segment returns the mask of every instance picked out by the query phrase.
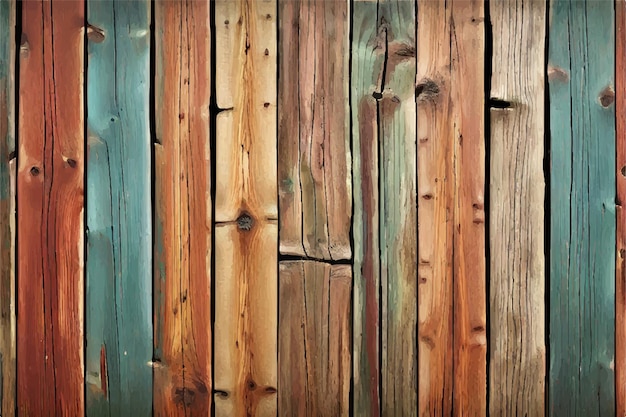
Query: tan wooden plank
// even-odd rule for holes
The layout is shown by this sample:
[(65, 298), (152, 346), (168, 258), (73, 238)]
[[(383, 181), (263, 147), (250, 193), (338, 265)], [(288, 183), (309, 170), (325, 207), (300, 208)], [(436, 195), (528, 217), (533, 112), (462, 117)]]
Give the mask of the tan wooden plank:
[(215, 232), (216, 282), (214, 339), (215, 415), (219, 417), (275, 417), (277, 412), (277, 273), (277, 222), (252, 221), (248, 218), (235, 223), (217, 225)]
[(351, 364), (350, 322), (351, 270), (350, 265), (338, 265), (309, 261), (280, 262), (279, 329), (279, 416), (348, 416)]
[(348, 50), (349, 26), (348, 1), (280, 0), (279, 86), (279, 189), (281, 215), (280, 251), (284, 253), (319, 259), (350, 259), (351, 184), (348, 124)]
[(216, 18), (216, 96), (218, 106), (223, 109), (231, 109), (220, 114), (217, 127), (216, 148), (216, 185), (215, 222), (233, 221), (243, 212), (247, 212), (256, 219), (277, 219), (276, 152), (276, 90), (277, 76), (276, 53), (277, 46), (276, 1), (216, 0), (215, 8)]
[(543, 160), (544, 154), (544, 95), (546, 3), (538, 0), (523, 0), (518, 2), (490, 2), (490, 13), (493, 31), (493, 47), (491, 97), (499, 105), (490, 111), (491, 122), (490, 177), (490, 336), (489, 411), (491, 415), (544, 415), (545, 347), (544, 188)]
[(212, 398), (211, 363), (211, 204), (209, 109), (210, 87), (210, 8), (208, 2), (188, 0), (179, 2), (159, 1), (155, 2), (156, 80), (156, 133), (158, 142), (155, 146), (156, 199), (155, 272), (155, 319), (154, 414), (158, 416), (195, 415), (210, 415)]

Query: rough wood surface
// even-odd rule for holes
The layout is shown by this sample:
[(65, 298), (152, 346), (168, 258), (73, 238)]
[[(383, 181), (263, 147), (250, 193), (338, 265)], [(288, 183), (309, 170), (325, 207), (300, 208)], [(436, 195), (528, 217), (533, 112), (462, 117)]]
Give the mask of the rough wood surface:
[(348, 416), (351, 367), (351, 324), (350, 307), (352, 278), (350, 265), (330, 265), (326, 263), (308, 261), (280, 262), (279, 327), (279, 354), (278, 407), (280, 416), (304, 416), (317, 417)]
[(242, 212), (246, 212), (256, 219), (277, 219), (278, 214), (277, 201), (276, 161), (277, 149), (276, 139), (277, 31), (276, 0), (253, 1), (247, 0), (216, 0), (215, 6), (216, 36), (216, 96), (218, 108), (226, 110), (218, 115), (216, 145), (216, 173), (215, 222), (235, 221)]
[(15, 49), (16, 2), (12, 0), (0, 0), (0, 7), (0, 385), (0, 416), (15, 416), (16, 379), (15, 294), (15, 131)]
[[(416, 338), (417, 316), (417, 246), (416, 231), (417, 227), (415, 194), (416, 180), (416, 106), (414, 92), (416, 72), (415, 61), (415, 3), (406, 1), (376, 2), (354, 2), (354, 14), (351, 75), (355, 190), (354, 239), (355, 244), (354, 357), (354, 410), (360, 415), (417, 415), (417, 342)], [(382, 378), (379, 382), (379, 368)]]
[(87, 315), (86, 378), (87, 414), (95, 416), (124, 415), (150, 415), (152, 411), (152, 370), (150, 366), (153, 350), (152, 295), (151, 148), (149, 117), (150, 60), (150, 1), (88, 1), (88, 94), (87, 251)]
[(211, 225), (209, 108), (210, 86), (210, 10), (208, 2), (188, 0), (179, 2), (159, 1), (155, 3), (156, 90), (155, 201), (156, 208), (155, 265), (155, 292), (154, 415), (161, 416), (210, 415), (212, 395), (211, 372), (211, 253), (210, 249)]
[(280, 253), (319, 259), (351, 259), (350, 228), (352, 204), (350, 166), (348, 95), (349, 24), (348, 1), (280, 0), (279, 44), (279, 78), (278, 175), (280, 203)]
[(626, 211), (623, 207), (626, 203), (626, 4), (622, 2), (615, 2), (616, 22), (616, 70), (615, 74), (616, 88), (616, 147), (617, 156), (616, 165), (616, 178), (617, 196), (616, 205), (617, 227), (616, 236), (617, 240), (616, 273), (616, 283), (615, 287), (616, 299), (615, 305), (616, 309), (615, 373), (616, 381), (616, 416), (626, 416), (626, 258)]
[(216, 282), (214, 342), (215, 413), (216, 417), (265, 417), (276, 416), (277, 410), (277, 262), (277, 222), (255, 221), (251, 223), (242, 220), (238, 223), (218, 224), (215, 230), (215, 278)]
[(55, 415), (78, 416), (84, 414), (83, 303), (84, 113), (83, 109), (84, 67), (84, 2), (70, 0), (59, 2), (30, 1), (22, 3), (22, 31), (20, 55), (19, 147), (17, 181), (18, 208), (17, 219), (18, 248), (17, 273), (19, 277), (17, 332), (18, 343), (17, 380), (17, 400), (19, 414), (32, 416)]
[(489, 2), (493, 36), (493, 47), (491, 93), (494, 105), (490, 110), (491, 125), (490, 150), (490, 334), (489, 415), (517, 415), (544, 416), (545, 346), (544, 191), (543, 159), (544, 155), (544, 114), (545, 32), (546, 4), (539, 0), (523, 0), (517, 3), (507, 2)]
[(418, 49), (417, 100), (418, 104), (419, 228), (420, 381), (419, 385), (420, 415), (451, 415), (454, 409), (475, 416), (486, 415), (486, 288), (484, 188), (484, 117), (480, 117), (484, 104), (484, 16), (483, 3), (478, 1), (462, 1), (442, 2), (420, 1), (418, 5)]
[(616, 147), (615, 136), (614, 25), (614, 6), (612, 2), (587, 0), (575, 2), (552, 0), (550, 8), (548, 71), (550, 98), (551, 175), (550, 250), (550, 332), (549, 409), (551, 414), (574, 416), (615, 415), (615, 381), (614, 377), (615, 341), (615, 167)]

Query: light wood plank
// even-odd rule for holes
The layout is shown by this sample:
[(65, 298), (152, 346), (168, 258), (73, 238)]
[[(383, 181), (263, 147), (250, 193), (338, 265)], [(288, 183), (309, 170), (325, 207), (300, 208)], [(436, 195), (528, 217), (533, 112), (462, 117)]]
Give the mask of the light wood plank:
[(278, 159), (280, 207), (280, 249), (282, 253), (326, 260), (351, 259), (350, 226), (352, 209), (349, 141), (348, 90), (349, 28), (348, 1), (280, 0), (279, 91)]
[(550, 5), (548, 71), (550, 99), (551, 178), (550, 185), (550, 333), (549, 408), (551, 413), (574, 416), (615, 415), (615, 232), (615, 168), (616, 146), (615, 135), (614, 20), (614, 3), (605, 1), (571, 1), (553, 0)]
[(89, 56), (87, 86), (88, 91), (87, 240), (87, 279), (86, 374), (87, 416), (131, 415), (150, 415), (152, 411), (152, 370), (150, 366), (153, 350), (152, 299), (151, 143), (149, 121), (150, 55), (150, 2), (145, 0), (116, 2), (88, 0), (88, 50)]
[(491, 125), (490, 150), (490, 333), (489, 414), (544, 416), (545, 346), (545, 325), (544, 186), (543, 162), (544, 152), (544, 111), (545, 35), (546, 3), (539, 0), (523, 0), (519, 2), (489, 2), (493, 36), (491, 96), (499, 106), (490, 110)]
[(18, 214), (17, 219), (18, 248), (17, 273), (19, 277), (17, 333), (19, 339), (17, 369), (17, 406), (19, 415), (77, 415), (84, 415), (83, 303), (84, 118), (83, 103), (84, 73), (84, 1), (69, 0), (60, 2), (29, 1), (22, 3), (22, 33), (20, 53), (19, 149), (17, 175)]
[(153, 409), (156, 416), (210, 415), (212, 398), (211, 367), (211, 208), (209, 106), (210, 88), (210, 9), (208, 1), (159, 1), (155, 3), (156, 92), (155, 199), (156, 208), (155, 265), (155, 315), (154, 400)]
[(278, 399), (280, 416), (329, 416), (348, 416), (351, 366), (350, 320), (351, 270), (350, 265), (337, 265), (308, 261), (280, 262), (279, 329), (279, 386)]

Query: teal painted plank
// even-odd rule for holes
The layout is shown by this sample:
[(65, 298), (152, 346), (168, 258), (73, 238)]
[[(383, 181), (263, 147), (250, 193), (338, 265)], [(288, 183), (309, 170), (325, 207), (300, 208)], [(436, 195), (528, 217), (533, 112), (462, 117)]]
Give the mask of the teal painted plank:
[(15, 327), (14, 246), (14, 232), (15, 206), (13, 190), (15, 186), (15, 172), (12, 172), (15, 130), (14, 123), (15, 19), (15, 8), (16, 2), (12, 0), (0, 0), (0, 385), (0, 416), (11, 416), (15, 414), (15, 402), (16, 390), (15, 383), (16, 363)]
[(551, 415), (568, 416), (615, 415), (614, 385), (615, 283), (615, 158), (616, 154), (614, 96), (614, 16), (613, 1), (571, 1), (553, 0), (551, 6), (548, 67), (550, 99), (551, 171), (550, 313), (549, 411)]
[(149, 100), (150, 3), (146, 1), (88, 1), (88, 99), (87, 234), (86, 359), (86, 415), (144, 416), (152, 414), (152, 370), (150, 366), (153, 345), (152, 308), (151, 214)]

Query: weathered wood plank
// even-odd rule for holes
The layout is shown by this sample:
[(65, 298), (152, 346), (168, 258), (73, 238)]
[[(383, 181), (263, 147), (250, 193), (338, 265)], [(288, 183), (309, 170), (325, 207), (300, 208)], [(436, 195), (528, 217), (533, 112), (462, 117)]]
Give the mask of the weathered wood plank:
[(615, 415), (615, 389), (614, 385), (615, 333), (615, 155), (614, 28), (614, 11), (612, 1), (570, 1), (552, 0), (551, 5), (548, 66), (550, 99), (551, 178), (550, 306), (550, 350), (549, 393), (551, 413), (574, 416)]
[(616, 236), (617, 240), (616, 273), (616, 304), (615, 364), (616, 390), (616, 416), (626, 416), (626, 258), (626, 212), (623, 207), (626, 202), (626, 4), (622, 2), (615, 2), (616, 22), (616, 71), (615, 76), (616, 80), (616, 150), (617, 154), (616, 163), (616, 178), (617, 196), (616, 207), (617, 225)]
[(153, 347), (152, 307), (151, 204), (149, 100), (150, 3), (144, 0), (117, 2), (90, 0), (88, 6), (88, 108), (87, 225), (88, 229), (87, 288), (87, 320), (86, 375), (87, 415), (150, 415), (152, 411), (152, 369), (150, 365)]
[(84, 117), (83, 113), (84, 21), (84, 2), (69, 0), (60, 2), (31, 1), (22, 3), (22, 36), (20, 54), (19, 150), (17, 179), (18, 211), (17, 233), (19, 237), (17, 271), (19, 278), (17, 332), (19, 340), (17, 370), (17, 399), (19, 415), (80, 415), (84, 414), (83, 313), (83, 283)]
[(351, 267), (347, 265), (330, 265), (325, 263), (306, 261), (280, 262), (279, 327), (279, 364), (278, 407), (280, 416), (329, 416), (348, 416), (351, 366), (350, 320), (351, 278)]
[(483, 3), (478, 1), (439, 2), (419, 1), (418, 6), (418, 72), (417, 81), (419, 160), (418, 208), (420, 221), (419, 231), (420, 379), (420, 415), (450, 415), (454, 408), (475, 416), (486, 414), (486, 277), (484, 210), (484, 118), (479, 116), (484, 106), (484, 16)]
[(0, 416), (15, 416), (16, 381), (15, 294), (15, 138), (15, 127), (14, 123), (15, 111), (15, 42), (16, 2), (12, 0), (0, 0), (0, 7), (0, 384)]
[(217, 127), (216, 148), (216, 179), (215, 222), (234, 221), (244, 210), (256, 219), (277, 219), (276, 142), (276, 94), (277, 74), (276, 53), (277, 47), (276, 0), (259, 1), (237, 0), (216, 0), (215, 6), (216, 36), (216, 97), (219, 108), (228, 110), (224, 112)]
[(278, 160), (280, 208), (280, 249), (282, 253), (321, 259), (351, 259), (350, 228), (352, 204), (350, 166), (348, 100), (349, 19), (348, 14), (348, 1), (280, 0), (279, 44), (279, 95)]
[(519, 2), (489, 2), (493, 34), (493, 47), (491, 97), (497, 105), (490, 110), (491, 125), (490, 150), (490, 334), (489, 411), (491, 415), (544, 415), (545, 345), (544, 192), (543, 158), (544, 154), (544, 72), (546, 3), (538, 0), (523, 0)]
[(156, 92), (155, 199), (156, 210), (155, 263), (155, 327), (154, 414), (158, 416), (210, 415), (212, 398), (211, 369), (211, 251), (210, 247), (211, 227), (209, 101), (210, 93), (210, 10), (208, 1), (187, 0), (183, 2), (159, 1), (155, 3)]
[(250, 218), (241, 218), (236, 224), (217, 224), (215, 231), (215, 278), (216, 282), (214, 342), (215, 413), (216, 417), (276, 416), (277, 410), (277, 273), (277, 222), (254, 221)]

